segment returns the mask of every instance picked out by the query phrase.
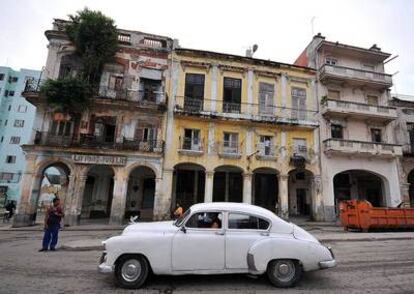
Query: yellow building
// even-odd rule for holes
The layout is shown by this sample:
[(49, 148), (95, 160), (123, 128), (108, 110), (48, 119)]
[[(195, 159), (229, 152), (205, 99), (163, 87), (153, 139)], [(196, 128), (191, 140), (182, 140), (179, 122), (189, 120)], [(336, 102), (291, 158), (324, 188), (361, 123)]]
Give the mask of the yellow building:
[(170, 78), (167, 86), (168, 108), (166, 126), (165, 157), (163, 171), (164, 175), (163, 179), (165, 192), (172, 191), (170, 202), (172, 208), (179, 202), (185, 209), (196, 202), (226, 201), (251, 203), (265, 207), (278, 213), (284, 217), (296, 215), (308, 215), (318, 219), (320, 214), (320, 175), (318, 155), (318, 143), (317, 102), (314, 94), (315, 72), (309, 68), (246, 57), (197, 50), (178, 48), (170, 53)]

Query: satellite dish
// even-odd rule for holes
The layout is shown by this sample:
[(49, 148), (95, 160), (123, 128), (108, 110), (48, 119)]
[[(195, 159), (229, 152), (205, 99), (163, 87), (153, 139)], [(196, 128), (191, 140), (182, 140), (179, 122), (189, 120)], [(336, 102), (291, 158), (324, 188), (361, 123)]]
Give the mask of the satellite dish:
[(257, 43), (256, 45), (255, 43), (252, 48), (253, 53), (257, 51), (258, 47)]

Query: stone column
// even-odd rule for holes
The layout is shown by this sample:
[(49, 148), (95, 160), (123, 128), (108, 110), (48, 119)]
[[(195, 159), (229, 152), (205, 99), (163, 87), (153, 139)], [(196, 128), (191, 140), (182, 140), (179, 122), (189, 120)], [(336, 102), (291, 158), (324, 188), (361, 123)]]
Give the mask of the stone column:
[(126, 203), (127, 190), (128, 186), (128, 177), (125, 172), (123, 168), (115, 170), (114, 183), (113, 198), (112, 202), (110, 219), (109, 224), (112, 225), (122, 225), (125, 213)]
[(80, 223), (82, 205), (85, 187), (86, 186), (87, 174), (81, 174), (77, 176), (76, 181), (74, 184), (75, 186), (73, 190), (73, 193), (71, 197), (70, 209), (70, 213), (66, 215), (65, 220), (65, 225), (72, 226), (79, 225)]
[(405, 183), (401, 182), (400, 187), (401, 185), (401, 201), (405, 203), (407, 206), (407, 204), (410, 205), (410, 195), (409, 193), (410, 183)]
[(243, 176), (243, 203), (246, 203), (251, 204), (252, 200), (252, 173), (244, 173)]
[(289, 176), (287, 175), (279, 175), (279, 216), (285, 219), (288, 219), (289, 215), (288, 194), (288, 182)]
[(17, 206), (17, 210), (15, 215), (13, 219), (13, 227), (19, 227), (33, 225), (34, 221), (35, 214), (37, 206), (37, 200), (40, 193), (40, 187), (42, 176), (41, 174), (36, 174), (35, 168), (36, 160), (37, 156), (33, 155), (26, 155), (26, 167), (21, 180), (21, 189), (19, 202)]
[(321, 192), (322, 192), (321, 181), (321, 177), (320, 175), (316, 175), (312, 177), (311, 192), (311, 196), (312, 212), (312, 216), (313, 220), (318, 221), (323, 221), (324, 219), (324, 213), (322, 201), (322, 197)]
[(205, 189), (204, 202), (213, 202), (213, 186), (214, 172), (212, 171), (206, 171)]
[(162, 174), (162, 178), (156, 180), (156, 185), (155, 189), (156, 189), (154, 201), (154, 205), (153, 220), (160, 220), (169, 219), (170, 217), (171, 202), (173, 175), (173, 169), (165, 169)]
[(68, 185), (65, 190), (66, 190), (64, 201), (62, 204), (64, 208), (65, 217), (64, 218), (64, 222), (65, 226), (68, 225), (69, 225), (68, 218), (71, 212), (71, 208), (72, 198), (75, 186), (75, 177), (72, 175), (68, 175)]
[(198, 193), (198, 178), (199, 174), (198, 170), (195, 170), (194, 173), (194, 178), (193, 195), (193, 203), (197, 203)]

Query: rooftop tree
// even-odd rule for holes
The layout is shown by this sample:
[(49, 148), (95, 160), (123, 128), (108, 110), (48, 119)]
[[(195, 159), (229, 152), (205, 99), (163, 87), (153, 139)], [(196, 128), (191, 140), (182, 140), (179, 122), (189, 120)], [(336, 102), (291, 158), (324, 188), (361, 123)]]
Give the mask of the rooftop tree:
[(76, 15), (69, 15), (70, 21), (66, 27), (66, 33), (76, 49), (76, 53), (80, 57), (82, 65), (81, 69), (76, 77), (68, 77), (46, 81), (40, 90), (42, 95), (46, 97), (48, 104), (56, 111), (70, 113), (78, 113), (83, 111), (88, 105), (88, 100), (96, 90), (99, 84), (104, 64), (112, 61), (118, 47), (118, 32), (113, 20), (98, 11), (93, 11), (86, 8), (84, 10), (78, 11)]
[(118, 48), (118, 32), (113, 19), (106, 16), (99, 11), (93, 11), (86, 8), (84, 10), (78, 11), (76, 15), (69, 15), (70, 22), (66, 27), (67, 34), (74, 45), (75, 45), (77, 54), (81, 57), (83, 69), (80, 76), (87, 81), (93, 86), (98, 86), (104, 63), (111, 62)]

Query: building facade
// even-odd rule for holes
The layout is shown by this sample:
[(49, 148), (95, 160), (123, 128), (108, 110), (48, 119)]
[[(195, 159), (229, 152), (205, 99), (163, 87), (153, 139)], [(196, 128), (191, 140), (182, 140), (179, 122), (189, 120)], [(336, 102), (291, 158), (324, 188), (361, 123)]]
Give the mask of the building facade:
[(158, 219), (164, 215), (161, 200), (165, 198), (162, 194), (163, 161), (166, 100), (165, 90), (168, 78), (168, 55), (174, 43), (170, 38), (132, 31), (119, 30), (119, 48), (112, 63), (104, 66), (99, 89), (90, 99), (88, 108), (81, 113), (69, 115), (55, 112), (49, 108), (44, 97), (39, 94), (39, 88), (43, 80), (74, 76), (82, 66), (64, 30), (66, 21), (56, 19), (51, 30), (45, 32), (49, 42), (47, 59), (42, 79), (34, 83), (28, 83), (24, 95), (37, 109), (33, 135), (29, 143), (23, 146), (26, 156), (26, 168), (22, 181), (21, 199), (14, 222), (15, 227), (30, 224), (35, 221), (40, 193), (46, 170), (52, 167), (58, 170), (65, 180), (61, 181), (62, 188), (58, 193), (65, 208), (65, 221), (67, 225), (73, 225), (101, 218), (108, 218), (110, 224), (121, 224), (125, 216), (140, 213), (143, 219)]
[(391, 102), (393, 106), (397, 108), (397, 114), (398, 118), (395, 124), (395, 134), (397, 143), (403, 146), (403, 155), (400, 161), (399, 176), (400, 174), (401, 191), (404, 203), (410, 203), (411, 207), (414, 207), (414, 96), (410, 95), (398, 95), (394, 94)]
[(181, 48), (177, 48), (171, 52), (171, 83), (169, 89), (169, 100), (166, 136), (164, 170), (171, 178), (166, 184), (171, 192), (171, 205), (178, 203), (186, 208), (197, 202), (225, 201), (250, 203), (270, 209), (285, 218), (292, 216), (305, 216), (319, 219), (321, 210), (318, 124), (316, 115), (317, 103), (314, 95), (315, 89), (315, 72), (309, 68), (226, 54)]
[(19, 71), (15, 71), (8, 67), (0, 67), (0, 205), (3, 206), (6, 200), (18, 201), (20, 193), (20, 182), (25, 166), (25, 158), (21, 146), (27, 143), (31, 137), (33, 123), (35, 115), (35, 107), (26, 100), (21, 94), (24, 90), (25, 85), (28, 80), (39, 79), (40, 71), (25, 69)]
[(318, 78), (317, 96), (319, 102), (321, 150), (320, 158), (321, 160), (324, 212), (326, 220), (334, 220), (338, 212), (337, 205), (339, 201), (352, 198), (369, 200), (374, 206), (384, 206), (395, 207), (402, 201), (399, 174), (399, 160), (402, 155), (402, 146), (397, 144), (394, 132), (394, 123), (397, 118), (396, 108), (389, 105), (392, 76), (384, 73), (384, 61), (391, 55), (383, 52), (375, 45), (368, 49), (328, 41), (318, 33), (297, 60), (294, 64), (308, 66), (316, 69)]

